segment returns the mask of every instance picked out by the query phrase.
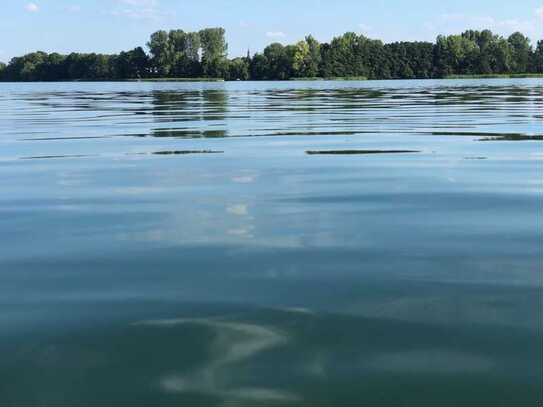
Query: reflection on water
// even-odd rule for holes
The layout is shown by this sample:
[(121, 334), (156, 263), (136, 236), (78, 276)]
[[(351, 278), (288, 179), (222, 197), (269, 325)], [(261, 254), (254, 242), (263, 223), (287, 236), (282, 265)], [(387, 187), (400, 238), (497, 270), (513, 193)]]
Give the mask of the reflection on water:
[(420, 151), (412, 150), (310, 150), (305, 153), (309, 155), (361, 155), (384, 154), (397, 154), (416, 153), (420, 153)]
[(179, 320), (168, 320), (150, 321), (141, 323), (148, 326), (171, 327), (178, 325), (202, 325), (210, 328), (214, 331), (215, 337), (211, 346), (217, 355), (199, 369), (190, 371), (186, 377), (170, 374), (161, 379), (161, 386), (165, 391), (182, 394), (192, 392), (228, 399), (247, 399), (257, 401), (296, 401), (297, 397), (276, 390), (260, 388), (241, 388), (232, 390), (224, 389), (232, 378), (232, 366), (254, 358), (264, 351), (277, 347), (287, 342), (286, 336), (265, 327), (257, 325), (207, 320)]
[(542, 80), (237, 83), (134, 83), (0, 84), (0, 233), (2, 244), (0, 251), (0, 404), (10, 406), (361, 406), (539, 406), (543, 402), (542, 367), (543, 316), (542, 231), (538, 223), (543, 205)]
[(481, 139), (480, 141), (515, 141), (530, 140), (539, 141), (543, 140), (543, 136), (525, 135), (516, 135), (512, 134), (510, 135), (505, 135), (493, 137), (486, 137)]
[(333, 83), (223, 84), (110, 84), (98, 86), (91, 84), (46, 84), (36, 88), (29, 85), (4, 85), (4, 94), (1, 100), (2, 133), (13, 139), (30, 141), (76, 140), (124, 136), (147, 136), (188, 138), (264, 136), (331, 136), (393, 134), (484, 137), (537, 137), (537, 121), (543, 117), (540, 111), (543, 99), (543, 86), (536, 80), (477, 82), (429, 81), (421, 85), (415, 81), (358, 83)]

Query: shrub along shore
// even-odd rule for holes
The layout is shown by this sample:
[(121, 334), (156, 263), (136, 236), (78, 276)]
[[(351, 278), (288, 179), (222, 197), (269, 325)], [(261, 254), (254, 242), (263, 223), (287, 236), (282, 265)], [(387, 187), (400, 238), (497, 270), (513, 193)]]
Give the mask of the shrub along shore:
[(350, 32), (335, 38), (329, 43), (320, 43), (311, 35), (291, 46), (273, 42), (260, 53), (229, 59), (224, 28), (208, 28), (197, 32), (186, 32), (182, 30), (160, 31), (154, 33), (146, 45), (147, 51), (141, 47), (114, 55), (73, 53), (66, 55), (55, 53), (36, 52), (12, 59), (7, 65), (0, 63), (0, 81), (151, 80), (155, 81), (204, 80), (319, 80), (326, 79), (349, 80), (386, 79), (478, 78), (543, 77), (543, 41), (539, 41), (534, 47), (526, 36), (518, 31), (507, 38), (494, 34), (489, 30), (478, 31), (470, 30), (459, 35), (439, 36), (435, 43), (425, 42), (404, 42), (386, 43)]

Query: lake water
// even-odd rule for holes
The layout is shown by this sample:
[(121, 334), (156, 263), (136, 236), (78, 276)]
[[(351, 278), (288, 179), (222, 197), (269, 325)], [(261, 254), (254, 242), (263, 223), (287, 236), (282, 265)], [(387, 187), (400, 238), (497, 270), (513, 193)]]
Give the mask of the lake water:
[(542, 406), (543, 397), (543, 80), (235, 83), (91, 83), (0, 84), (0, 403), (3, 407), (190, 406)]

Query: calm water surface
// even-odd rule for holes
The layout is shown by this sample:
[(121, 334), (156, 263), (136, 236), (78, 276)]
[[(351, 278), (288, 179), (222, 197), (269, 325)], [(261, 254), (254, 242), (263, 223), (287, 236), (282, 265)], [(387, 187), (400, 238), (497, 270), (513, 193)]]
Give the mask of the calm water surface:
[(324, 82), (178, 84), (126, 83), (0, 84), (0, 403), (3, 407), (188, 406), (543, 406), (543, 80)]

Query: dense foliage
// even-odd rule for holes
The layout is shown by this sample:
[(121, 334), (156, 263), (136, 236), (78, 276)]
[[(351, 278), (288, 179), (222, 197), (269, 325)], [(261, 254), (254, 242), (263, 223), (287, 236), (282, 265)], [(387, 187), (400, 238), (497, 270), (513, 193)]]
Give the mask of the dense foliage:
[(455, 75), (475, 75), (543, 73), (543, 41), (539, 41), (534, 49), (526, 36), (517, 32), (506, 38), (493, 34), (490, 30), (478, 31), (469, 30), (459, 35), (439, 36), (435, 44), (427, 42), (399, 42), (387, 44), (351, 32), (335, 38), (329, 43), (320, 43), (311, 35), (295, 44), (285, 46), (279, 43), (270, 44), (262, 52), (242, 58), (228, 59), (224, 28), (209, 28), (196, 32), (186, 32), (182, 30), (160, 31), (153, 34), (147, 44), (149, 54), (141, 47), (115, 55), (73, 53), (68, 55), (48, 54), (40, 51), (12, 59), (7, 66), (0, 63), (0, 80), (13, 81), (104, 80), (115, 80), (149, 78), (222, 78), (228, 80), (283, 80), (297, 78), (327, 78), (362, 77), (370, 79), (423, 78), (440, 78)]

